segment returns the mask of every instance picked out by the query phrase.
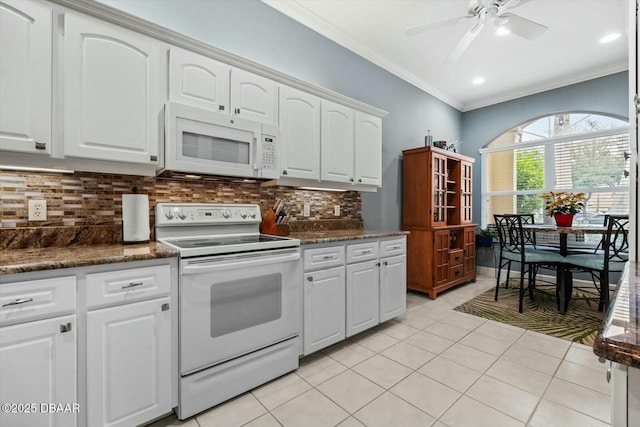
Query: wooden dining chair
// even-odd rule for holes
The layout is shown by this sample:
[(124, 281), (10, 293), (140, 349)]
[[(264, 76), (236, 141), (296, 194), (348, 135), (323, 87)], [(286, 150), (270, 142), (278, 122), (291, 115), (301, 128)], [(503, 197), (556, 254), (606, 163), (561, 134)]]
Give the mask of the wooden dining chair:
[[(494, 219), (499, 239), (499, 258), (495, 298), (497, 302), (500, 284), (501, 270), (507, 267), (507, 281), (508, 281), (512, 262), (520, 263), (519, 300), (519, 306), (518, 311), (522, 314), (525, 289), (525, 274), (528, 280), (527, 289), (530, 297), (533, 301), (533, 291), (535, 287), (535, 278), (538, 268), (543, 267), (557, 270), (558, 266), (562, 263), (563, 257), (557, 252), (537, 249), (531, 245), (531, 239), (522, 227), (528, 216), (516, 214), (499, 215), (495, 214)], [(558, 290), (556, 285), (556, 296)]]
[(609, 305), (609, 278), (611, 272), (622, 272), (626, 263), (629, 258), (629, 243), (628, 239), (629, 225), (629, 215), (607, 215), (605, 218), (605, 225), (607, 229), (601, 242), (602, 248), (593, 253), (582, 253), (568, 254), (564, 259), (566, 267), (572, 270), (582, 271), (590, 273), (594, 284), (599, 293), (599, 303), (598, 310), (601, 311)]

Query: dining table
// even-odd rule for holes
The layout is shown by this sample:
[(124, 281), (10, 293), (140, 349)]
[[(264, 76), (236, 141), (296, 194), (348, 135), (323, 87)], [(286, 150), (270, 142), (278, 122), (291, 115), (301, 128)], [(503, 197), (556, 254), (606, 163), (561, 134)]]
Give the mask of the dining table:
[[(554, 224), (548, 224), (541, 223), (537, 224), (522, 224), (522, 230), (532, 232), (559, 234), (559, 252), (562, 256), (566, 256), (569, 252), (568, 241), (568, 236), (571, 234), (575, 235), (586, 234), (596, 234), (603, 235), (607, 233), (607, 228), (603, 225), (599, 226), (593, 225), (575, 225), (567, 227), (561, 227)], [(561, 264), (558, 268), (557, 280), (558, 292), (558, 309), (561, 314), (565, 314), (573, 292), (573, 281), (572, 274), (565, 264)]]

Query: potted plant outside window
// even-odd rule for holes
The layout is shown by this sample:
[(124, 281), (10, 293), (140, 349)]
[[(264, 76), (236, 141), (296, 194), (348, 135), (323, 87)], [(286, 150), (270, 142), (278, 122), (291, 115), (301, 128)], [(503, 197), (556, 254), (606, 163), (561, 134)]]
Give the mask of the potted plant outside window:
[(483, 247), (491, 247), (493, 243), (493, 240), (498, 238), (496, 230), (492, 228), (487, 228), (483, 229), (478, 227), (475, 238), (476, 238), (476, 246)]
[(556, 222), (556, 225), (560, 227), (568, 227), (572, 225), (574, 215), (580, 212), (583, 208), (586, 197), (585, 193), (557, 192), (550, 192), (541, 195), (540, 197), (546, 200), (545, 211), (549, 216), (553, 216)]

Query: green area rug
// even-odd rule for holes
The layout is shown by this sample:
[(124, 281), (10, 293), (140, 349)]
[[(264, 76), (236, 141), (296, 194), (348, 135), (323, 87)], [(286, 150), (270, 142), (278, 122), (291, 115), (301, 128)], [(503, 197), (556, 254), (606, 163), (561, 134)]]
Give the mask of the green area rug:
[[(459, 306), (455, 310), (507, 324), (591, 346), (604, 317), (604, 313), (597, 310), (598, 302), (594, 300), (572, 300), (565, 316), (558, 312), (555, 295), (541, 291), (534, 292), (534, 301), (531, 301), (527, 292), (523, 304), (523, 313), (518, 313), (518, 300), (519, 290), (517, 281), (510, 281), (510, 288), (500, 287), (498, 301), (494, 301), (495, 288), (491, 289)], [(574, 297), (583, 297), (587, 295), (579, 290), (574, 290)]]

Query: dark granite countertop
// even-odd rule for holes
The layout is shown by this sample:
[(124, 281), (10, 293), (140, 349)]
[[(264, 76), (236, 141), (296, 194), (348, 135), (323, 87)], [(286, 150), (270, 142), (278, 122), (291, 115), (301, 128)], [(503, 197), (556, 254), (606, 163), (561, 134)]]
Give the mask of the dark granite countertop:
[(145, 260), (160, 258), (177, 257), (178, 251), (164, 244), (152, 241), (147, 243), (133, 244), (112, 244), (73, 245), (62, 247), (31, 248), (23, 249), (3, 249), (0, 253), (0, 275), (56, 269)]
[(288, 237), (299, 239), (301, 241), (301, 245), (346, 241), (373, 238), (379, 238), (386, 237), (406, 235), (410, 233), (406, 231), (381, 231), (357, 229), (347, 229), (343, 230), (309, 231), (291, 233)]
[(606, 359), (640, 369), (640, 263), (628, 263), (621, 278), (613, 299), (594, 344), (594, 353)]

